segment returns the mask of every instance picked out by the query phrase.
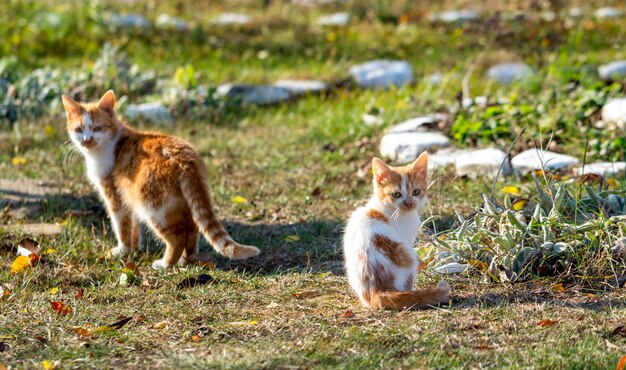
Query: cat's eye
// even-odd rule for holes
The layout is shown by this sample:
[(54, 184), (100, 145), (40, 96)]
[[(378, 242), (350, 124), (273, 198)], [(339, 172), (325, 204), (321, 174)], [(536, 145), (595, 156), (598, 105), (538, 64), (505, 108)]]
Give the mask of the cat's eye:
[(393, 194), (392, 192), (392, 197), (395, 198), (399, 198), (403, 195), (399, 192), (394, 192)]
[(419, 196), (421, 192), (421, 190), (419, 189), (414, 189), (412, 193), (415, 196)]
[(102, 126), (97, 126), (96, 127), (95, 126), (93, 130), (94, 132), (98, 132), (102, 131)]
[(83, 131), (82, 127), (77, 127), (76, 129), (75, 127), (75, 132), (78, 133), (82, 133)]

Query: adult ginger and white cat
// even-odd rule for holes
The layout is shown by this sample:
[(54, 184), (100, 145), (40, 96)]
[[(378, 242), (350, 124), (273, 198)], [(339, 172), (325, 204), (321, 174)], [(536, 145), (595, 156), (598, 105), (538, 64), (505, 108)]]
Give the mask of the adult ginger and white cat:
[(218, 253), (232, 259), (240, 259), (259, 255), (257, 247), (238, 244), (232, 239), (218, 220), (213, 210), (207, 184), (207, 171), (202, 159), (189, 144), (180, 139), (158, 133), (137, 131), (119, 120), (114, 109), (116, 101), (114, 93), (109, 90), (96, 104), (79, 103), (66, 96), (62, 97), (67, 116), (67, 127), (70, 138), (86, 159), (88, 178), (98, 190), (105, 203), (119, 245), (111, 251), (114, 256), (123, 256), (139, 248), (140, 222), (145, 222), (166, 244), (164, 258), (154, 261), (152, 267), (156, 269), (165, 268), (195, 260), (198, 252), (198, 231), (202, 233)]
[(449, 301), (450, 286), (444, 279), (436, 288), (421, 290), (414, 290), (414, 282), (419, 262), (413, 245), (422, 222), (417, 211), (425, 205), (427, 198), (427, 176), (428, 154), (423, 152), (413, 163), (403, 167), (391, 167), (375, 157), (372, 161), (374, 194), (366, 205), (357, 209), (349, 219), (344, 236), (344, 248), (345, 266), (350, 284), (364, 305), (373, 308), (405, 309), (420, 308)]

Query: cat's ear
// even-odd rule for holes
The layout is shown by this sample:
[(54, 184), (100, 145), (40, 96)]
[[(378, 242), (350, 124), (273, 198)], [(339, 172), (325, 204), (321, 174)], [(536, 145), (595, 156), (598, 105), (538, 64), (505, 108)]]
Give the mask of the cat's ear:
[(75, 101), (71, 98), (65, 95), (62, 95), (62, 101), (65, 109), (67, 113), (68, 117), (78, 116), (82, 114), (82, 107)]
[(427, 170), (429, 157), (427, 152), (423, 152), (411, 165), (411, 171), (414, 173), (425, 176), (427, 175)]
[(103, 96), (99, 101), (96, 106), (100, 109), (105, 110), (110, 112), (114, 112), (116, 101), (115, 95), (113, 91), (109, 89)]
[(374, 158), (372, 161), (372, 170), (374, 175), (374, 179), (375, 179), (377, 183), (382, 183), (389, 178), (391, 173), (391, 169), (384, 162), (378, 158)]

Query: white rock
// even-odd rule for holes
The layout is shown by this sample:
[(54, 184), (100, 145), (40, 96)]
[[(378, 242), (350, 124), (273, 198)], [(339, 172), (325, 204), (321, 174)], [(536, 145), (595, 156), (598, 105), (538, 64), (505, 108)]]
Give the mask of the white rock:
[(624, 12), (621, 10), (617, 8), (613, 7), (602, 7), (598, 9), (597, 9), (595, 13), (595, 14), (597, 18), (606, 19), (618, 18), (623, 16)]
[(218, 16), (212, 20), (212, 23), (218, 25), (244, 25), (248, 24), (252, 22), (252, 18), (248, 15), (236, 13), (223, 13)]
[(302, 80), (285, 79), (274, 82), (274, 86), (280, 87), (286, 89), (292, 93), (292, 94), (301, 95), (309, 93), (320, 93), (328, 90), (328, 86), (325, 82), (316, 80)]
[(494, 178), (502, 165), (501, 176), (506, 176), (511, 173), (511, 169), (509, 161), (505, 152), (499, 149), (493, 148), (487, 148), (485, 149), (481, 149), (468, 151), (461, 155), (457, 156), (455, 161), (456, 171), (458, 176), (466, 176), (472, 179), (476, 179), (480, 177)]
[(404, 61), (380, 60), (375, 60), (354, 66), (352, 66), (349, 71), (350, 75), (356, 82), (360, 86), (364, 88), (387, 88), (393, 85), (398, 86), (415, 82), (412, 69), (408, 62)]
[(616, 125), (622, 130), (626, 130), (626, 98), (610, 99), (603, 107), (601, 113), (602, 120), (606, 123), (611, 123)]
[(451, 10), (432, 14), (428, 17), (430, 21), (440, 21), (446, 23), (465, 22), (474, 21), (479, 19), (479, 15), (476, 11), (472, 10)]
[(447, 117), (442, 114), (437, 113), (431, 115), (418, 117), (411, 119), (399, 124), (393, 126), (388, 129), (388, 133), (397, 133), (416, 132), (425, 131), (428, 129), (427, 125), (433, 125), (443, 120)]
[(131, 105), (126, 108), (125, 113), (126, 118), (130, 120), (140, 119), (144, 119), (150, 122), (159, 124), (170, 125), (174, 124), (174, 118), (169, 109), (160, 103), (143, 103), (145, 104)]
[(117, 27), (124, 28), (138, 28), (145, 29), (150, 27), (150, 23), (148, 19), (143, 16), (139, 14), (124, 14), (110, 13), (107, 20), (109, 24)]
[(343, 26), (349, 23), (351, 16), (348, 12), (339, 12), (328, 15), (320, 17), (317, 21), (317, 24), (323, 26)]
[(576, 158), (568, 155), (560, 154), (553, 152), (536, 149), (529, 149), (515, 156), (511, 161), (513, 168), (522, 172), (528, 172), (536, 169), (555, 170), (565, 170), (578, 164), (580, 161)]
[(427, 150), (442, 147), (450, 146), (450, 139), (443, 134), (432, 132), (421, 132), (419, 133), (410, 133), (388, 134), (381, 139), (380, 148), (381, 155), (399, 162), (410, 162), (416, 159), (418, 155)]
[(584, 166), (585, 167), (581, 166), (576, 169), (576, 174), (596, 174), (604, 176), (617, 175), (626, 172), (626, 162), (596, 162), (594, 163), (589, 163)]
[(167, 14), (160, 14), (155, 21), (155, 27), (162, 29), (170, 30), (172, 29), (182, 31), (188, 30), (190, 28), (188, 23), (184, 20), (180, 18), (174, 17)]
[(429, 155), (429, 159), (428, 164), (429, 170), (444, 167), (455, 164), (458, 157), (464, 155), (469, 151), (467, 150), (462, 150), (455, 148), (445, 148), (438, 150), (434, 153)]
[(436, 272), (440, 274), (450, 274), (461, 273), (465, 271), (471, 265), (467, 264), (463, 264), (455, 262), (451, 262), (437, 267), (433, 270)]
[(615, 61), (610, 63), (599, 66), (598, 71), (600, 77), (605, 80), (611, 80), (626, 77), (626, 60)]
[(520, 81), (532, 77), (534, 73), (533, 69), (524, 63), (514, 62), (510, 62), (508, 63), (503, 63), (490, 67), (486, 74), (488, 78), (499, 82), (505, 84), (509, 84), (515, 81)]
[(231, 99), (235, 98), (240, 99), (243, 104), (263, 105), (269, 105), (278, 103), (290, 99), (292, 95), (287, 89), (281, 87), (264, 85), (247, 85), (243, 84), (239, 85), (233, 84), (225, 84), (219, 86), (217, 90), (217, 96), (224, 97)]

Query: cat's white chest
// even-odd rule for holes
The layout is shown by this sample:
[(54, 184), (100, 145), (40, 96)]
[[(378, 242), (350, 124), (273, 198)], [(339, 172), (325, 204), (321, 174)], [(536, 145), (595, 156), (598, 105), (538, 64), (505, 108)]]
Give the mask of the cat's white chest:
[(395, 229), (400, 240), (405, 246), (412, 248), (415, 242), (416, 237), (418, 232), (421, 225), (421, 220), (419, 216), (416, 211), (413, 213), (400, 215), (397, 219), (393, 219), (391, 222), (393, 228)]
[(114, 148), (104, 148), (103, 150), (92, 153), (86, 153), (85, 155), (87, 171), (87, 175), (90, 181), (99, 189), (101, 180), (107, 177), (111, 172), (115, 164), (115, 153)]

